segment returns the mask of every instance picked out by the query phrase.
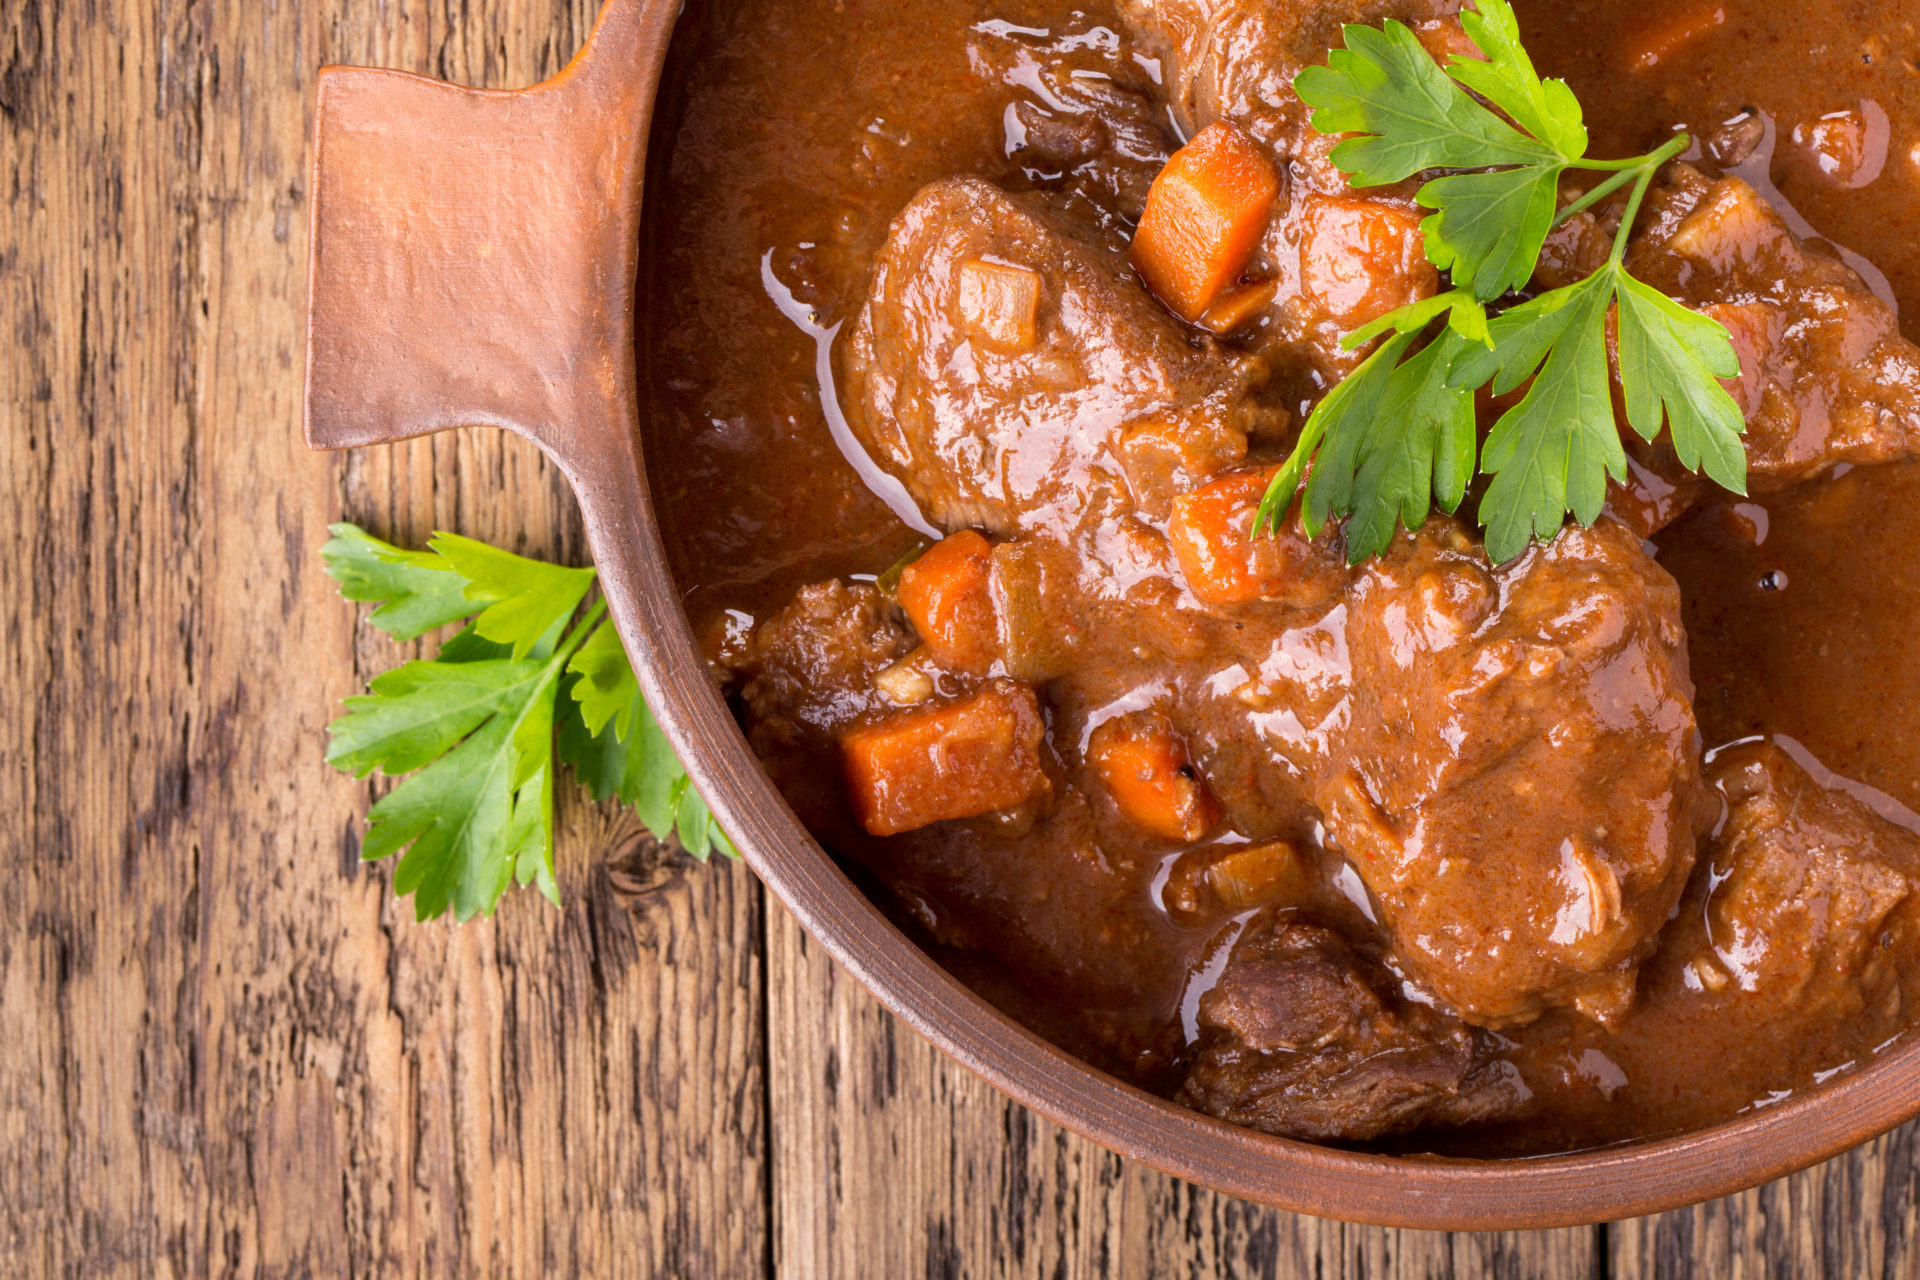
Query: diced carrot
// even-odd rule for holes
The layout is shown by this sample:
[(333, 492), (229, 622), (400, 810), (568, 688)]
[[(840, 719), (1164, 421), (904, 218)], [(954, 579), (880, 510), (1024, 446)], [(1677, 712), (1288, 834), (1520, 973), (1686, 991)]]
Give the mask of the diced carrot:
[(1260, 239), (1279, 188), (1275, 167), (1255, 142), (1233, 126), (1218, 121), (1204, 129), (1173, 155), (1154, 181), (1132, 243), (1131, 262), (1151, 290), (1174, 311), (1190, 322), (1196, 321), (1238, 277)]
[(1094, 731), (1088, 744), (1088, 756), (1120, 813), (1145, 831), (1167, 841), (1190, 843), (1202, 837), (1219, 820), (1220, 809), (1189, 757), (1186, 744), (1161, 715), (1137, 713), (1105, 722)]
[(1717, 0), (1697, 4), (1664, 21), (1644, 28), (1627, 51), (1629, 64), (1635, 71), (1648, 71), (1671, 61), (1711, 31), (1727, 22), (1726, 5)]
[(1253, 537), (1251, 531), (1255, 513), (1276, 468), (1238, 471), (1175, 498), (1166, 534), (1190, 590), (1204, 603), (1219, 605), (1271, 599), (1306, 608), (1332, 596), (1344, 582), (1345, 569), (1333, 539), (1309, 540), (1293, 514), (1276, 531)]
[(1380, 199), (1360, 196), (1320, 196), (1311, 199), (1299, 254), (1303, 291), (1318, 301), (1321, 311), (1345, 329), (1356, 328), (1393, 310), (1432, 295), (1438, 287), (1438, 273), (1425, 255), (1420, 211)]
[(959, 273), (958, 306), (963, 324), (974, 339), (1010, 354), (1029, 351), (1036, 343), (1038, 307), (1042, 283), (1040, 274), (1026, 267), (971, 259), (961, 265)]
[(1046, 730), (1031, 686), (997, 678), (966, 699), (900, 714), (850, 732), (841, 742), (851, 798), (858, 819), (871, 834), (883, 836), (1013, 807), (1047, 794), (1051, 785), (1041, 765), (1040, 746)]
[(1277, 291), (1277, 281), (1263, 281), (1236, 287), (1221, 295), (1198, 320), (1199, 325), (1224, 338), (1251, 320), (1272, 302)]
[(995, 613), (990, 591), (992, 545), (979, 532), (964, 530), (946, 537), (901, 571), (898, 593), (899, 604), (922, 641), (938, 661), (952, 669), (979, 674), (989, 669), (999, 652)]

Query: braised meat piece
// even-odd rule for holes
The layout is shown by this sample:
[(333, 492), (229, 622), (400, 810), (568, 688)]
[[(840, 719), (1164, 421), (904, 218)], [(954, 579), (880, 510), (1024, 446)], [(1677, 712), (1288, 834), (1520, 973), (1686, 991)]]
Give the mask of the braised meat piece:
[[(1735, 175), (1713, 179), (1689, 164), (1674, 164), (1651, 191), (1625, 265), (1639, 278), (1726, 325), (1742, 369), (1729, 386), (1744, 415), (1749, 491), (1763, 493), (1818, 478), (1838, 466), (1892, 462), (1920, 455), (1920, 350), (1901, 335), (1896, 314), (1850, 266), (1817, 244), (1801, 239), (1751, 185)], [(1680, 467), (1666, 435), (1649, 445), (1622, 427), (1636, 476), (1613, 505), (1637, 527), (1649, 533), (1675, 520), (1709, 485)], [(1617, 222), (1583, 213), (1555, 232), (1536, 279), (1542, 287), (1555, 287), (1585, 276), (1605, 260)]]
[[(1322, 816), (1325, 839), (1347, 856), (1376, 899), (1399, 966), (1468, 1021), (1489, 1027), (1522, 1024), (1559, 1005), (1611, 1022), (1632, 1003), (1635, 974), (1683, 887), (1711, 809), (1699, 772), (1700, 749), (1677, 586), (1618, 522), (1572, 529), (1503, 566), (1492, 566), (1478, 537), (1459, 522), (1435, 515), (1416, 534), (1399, 536), (1382, 557), (1323, 582), (1307, 615), (1250, 602), (1230, 640), (1243, 657), (1183, 731), (1205, 730), (1208, 773), (1230, 814), (1253, 839), (1285, 832), (1247, 827), (1262, 798), (1298, 794)], [(1221, 550), (1243, 545), (1252, 485), (1237, 516), (1219, 519)], [(1194, 584), (1243, 581), (1208, 570)], [(1205, 598), (1238, 599), (1206, 587)]]
[(1098, 11), (1077, 10), (1043, 30), (990, 20), (973, 25), (967, 36), (967, 61), (976, 74), (1021, 89), (1002, 117), (1007, 158), (1018, 164), (1025, 177), (1063, 194), (1071, 204), (1088, 203), (1102, 220), (1115, 215), (1130, 223), (1139, 218), (1150, 183), (1176, 145), (1158, 91), (1131, 38), (1108, 27)]
[(1787, 1019), (1823, 1024), (1867, 1017), (1897, 1031), (1902, 998), (1894, 955), (1910, 954), (1920, 935), (1920, 835), (1894, 824), (1852, 793), (1820, 783), (1773, 741), (1760, 741), (1723, 750), (1709, 769), (1728, 810), (1681, 913), (1692, 944), (1690, 974), (1700, 987), (1739, 1007), (1743, 1019)]
[(1278, 1135), (1321, 1141), (1360, 1141), (1407, 1131), (1418, 1126), (1448, 1126), (1490, 1119), (1513, 1110), (1526, 1096), (1510, 1067), (1491, 1058), (1485, 1036), (1452, 1017), (1402, 998), (1391, 974), (1356, 951), (1340, 933), (1283, 910), (1256, 916), (1236, 944), (1219, 980), (1198, 1002), (1199, 1038), (1177, 1100), (1206, 1114)]
[(829, 581), (802, 587), (791, 602), (754, 628), (739, 651), (723, 656), (727, 675), (738, 691), (749, 741), (798, 815), (818, 832), (836, 833), (850, 828), (845, 782), (835, 741), (852, 723), (894, 705), (879, 686), (879, 677), (912, 648), (912, 638), (881, 593), (870, 584)]
[(791, 603), (753, 630), (743, 654), (734, 661), (757, 747), (791, 741), (801, 736), (831, 737), (868, 711), (890, 704), (874, 683), (875, 676), (911, 649), (911, 637), (881, 593), (872, 584), (829, 581), (802, 587)]
[(1570, 1005), (1601, 1021), (1618, 1018), (1632, 1001), (1636, 967), (1652, 948), (1692, 868), (1697, 839), (1709, 822), (1677, 587), (1630, 532), (1612, 521), (1567, 531), (1505, 565), (1492, 568), (1476, 538), (1437, 516), (1363, 569), (1346, 595), (1346, 646), (1351, 666), (1349, 724), (1317, 766), (1315, 794), (1332, 840), (1345, 852), (1377, 899), (1403, 968), (1470, 1022), (1491, 1027), (1524, 1023), (1552, 1006)]
[(1122, 7), (1139, 39), (1162, 53), (1172, 113), (1187, 135), (1216, 122), (1230, 123), (1270, 149), (1284, 177), (1247, 275), (1259, 289), (1257, 305), (1238, 308), (1219, 332), (1238, 332), (1276, 361), (1281, 379), (1296, 397), (1315, 398), (1354, 367), (1364, 354), (1342, 350), (1343, 335), (1392, 310), (1430, 295), (1437, 289), (1438, 275), (1425, 256), (1414, 182), (1361, 191), (1352, 189), (1328, 156), (1337, 139), (1317, 135), (1308, 125), (1309, 111), (1291, 86), (1301, 68), (1324, 61), (1344, 22), (1374, 24), (1393, 17), (1408, 23), (1436, 54), (1470, 48), (1456, 16), (1457, 0), (1344, 0), (1326, 5), (1290, 0), (1132, 0)]
[(1795, 236), (1778, 213), (1746, 182), (1731, 176), (1711, 184), (1678, 168), (1655, 199), (1651, 220), (1629, 253), (1627, 267), (1662, 291), (1721, 320), (1732, 333), (1743, 371), (1732, 389), (1746, 417), (1749, 485), (1757, 492), (1803, 482), (1844, 463), (1857, 465), (1909, 458), (1920, 452), (1920, 349), (1902, 338), (1894, 311), (1844, 262)]
[(1119, 246), (1074, 220), (975, 179), (952, 179), (927, 186), (897, 217), (876, 267), (870, 294), (846, 346), (842, 387), (851, 427), (880, 464), (900, 478), (931, 521), (947, 528), (978, 527), (1000, 536), (1040, 531), (1065, 538), (1091, 517), (1132, 506), (1121, 445), (1125, 428), (1144, 419), (1178, 421), (1170, 436), (1187, 461), (1167, 472), (1166, 483), (1175, 484), (1240, 460), (1252, 422), (1244, 388), (1256, 370), (1224, 356), (1182, 327), (1132, 279)]
[[(1189, 136), (1218, 119), (1235, 121), (1278, 150), (1291, 151), (1305, 124), (1305, 110), (1292, 89), (1292, 78), (1305, 66), (1325, 61), (1327, 50), (1338, 45), (1342, 24), (1377, 25), (1392, 17), (1411, 25), (1434, 48), (1449, 47), (1458, 34), (1459, 0), (1123, 0), (1122, 11), (1138, 36), (1161, 54), (1169, 106), (1183, 134)], [(1448, 36), (1429, 35), (1446, 29)]]
[[(1607, 1030), (1584, 1020), (1550, 1017), (1528, 1029), (1527, 1081), (1563, 1111), (1557, 1124), (1570, 1125), (1589, 1143), (1644, 1135), (1646, 1108), (1658, 1109), (1669, 1127), (1694, 1128), (1728, 1118), (1733, 1108), (1711, 1083), (1740, 1079), (1747, 1099), (1810, 1088), (1839, 1066), (1907, 1031), (1920, 990), (1911, 960), (1920, 944), (1920, 845), (1914, 818), (1885, 797), (1831, 777), (1808, 757), (1769, 738), (1718, 750), (1705, 768), (1725, 815), (1705, 848), (1656, 956), (1644, 966), (1636, 1008), (1623, 1026)], [(1528, 1116), (1529, 1141), (1538, 1141), (1537, 1117)]]

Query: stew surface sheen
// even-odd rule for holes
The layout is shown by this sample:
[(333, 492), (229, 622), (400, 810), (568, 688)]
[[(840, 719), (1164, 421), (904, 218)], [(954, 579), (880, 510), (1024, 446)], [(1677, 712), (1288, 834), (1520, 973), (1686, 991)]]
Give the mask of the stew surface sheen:
[[(1456, 5), (1420, 0), (1135, 0), (1119, 6), (1039, 0), (715, 0), (682, 17), (656, 124), (642, 283), (649, 473), (685, 605), (756, 748), (799, 815), (910, 933), (986, 998), (1098, 1067), (1231, 1121), (1318, 1140), (1484, 1155), (1556, 1151), (1699, 1127), (1784, 1098), (1872, 1055), (1907, 1029), (1920, 981), (1920, 679), (1907, 639), (1920, 619), (1920, 461), (1920, 370), (1896, 374), (1920, 329), (1920, 73), (1913, 20), (1893, 1), (1516, 0), (1530, 52), (1581, 97), (1598, 156), (1636, 154), (1682, 126), (1702, 140), (1650, 200), (1629, 266), (1660, 288), (1754, 326), (1794, 414), (1772, 454), (1764, 390), (1744, 387), (1754, 496), (1667, 489), (1656, 455), (1635, 456), (1657, 517), (1617, 493), (1612, 516), (1494, 568), (1467, 526), (1439, 516), (1358, 572), (1293, 528), (1240, 572), (1266, 589), (1195, 601), (1209, 522), (1244, 514), (1308, 408), (1346, 368), (1330, 337), (1420, 291), (1423, 262), (1381, 241), (1409, 206), (1404, 193), (1351, 201), (1292, 120), (1259, 97), (1289, 39), (1318, 61), (1341, 21), (1401, 17), (1442, 41)], [(1217, 342), (1179, 323), (1118, 264), (1151, 181), (1183, 138), (1215, 118), (1243, 127), (1283, 168), (1285, 193), (1249, 272), (1276, 287), (1257, 318)], [(967, 742), (987, 743), (992, 813), (928, 787), (886, 791), (894, 760), (937, 731), (964, 779)], [(1043, 334), (990, 331), (944, 288), (1020, 289), (1039, 278)], [(964, 583), (989, 584), (991, 648), (972, 652)], [(1720, 257), (1687, 257), (1705, 224), (1741, 227)], [(904, 576), (889, 566), (963, 529), (943, 544)]]

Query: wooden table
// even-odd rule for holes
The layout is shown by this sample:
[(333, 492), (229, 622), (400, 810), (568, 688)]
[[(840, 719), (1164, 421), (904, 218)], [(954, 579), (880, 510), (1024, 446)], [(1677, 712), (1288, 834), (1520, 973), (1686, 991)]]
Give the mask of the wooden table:
[(739, 865), (701, 867), (655, 846), (627, 819), (567, 795), (560, 814), (563, 911), (516, 893), (490, 923), (416, 925), (357, 851), (367, 790), (322, 765), (322, 726), (396, 651), (336, 598), (315, 556), (327, 522), (347, 516), (409, 543), (445, 526), (547, 557), (585, 557), (573, 504), (558, 475), (518, 441), (479, 432), (335, 458), (299, 445), (309, 125), (315, 67), (333, 61), (395, 66), (478, 85), (515, 86), (550, 76), (591, 24), (593, 0), (5, 0), (0, 9), (0, 467), (5, 476), (0, 771), (11, 821), (0, 879), (0, 1274), (983, 1275), (1914, 1275), (1916, 1154), (1912, 1127), (1804, 1176), (1693, 1210), (1601, 1229), (1468, 1237), (1359, 1228), (1253, 1208), (1130, 1165), (1003, 1100), (901, 1027), (821, 954)]

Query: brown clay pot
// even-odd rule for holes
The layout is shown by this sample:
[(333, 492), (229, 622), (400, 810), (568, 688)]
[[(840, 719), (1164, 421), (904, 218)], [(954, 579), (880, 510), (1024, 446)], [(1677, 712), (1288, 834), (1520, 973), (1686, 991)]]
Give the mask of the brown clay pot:
[(706, 676), (666, 563), (639, 444), (634, 310), (643, 165), (654, 97), (679, 0), (609, 0), (586, 47), (557, 78), (520, 92), (477, 91), (392, 71), (327, 68), (318, 85), (305, 436), (314, 448), (351, 448), (472, 424), (508, 428), (535, 442), (573, 484), (612, 611), (654, 712), (746, 861), (816, 939), (893, 1011), (948, 1054), (1020, 1102), (1123, 1155), (1208, 1187), (1282, 1208), (1372, 1224), (1453, 1229), (1512, 1229), (1587, 1223), (1658, 1211), (1743, 1189), (1830, 1157), (1920, 1113), (1920, 1042), (1808, 1094), (1706, 1131), (1570, 1155), (1509, 1162), (1368, 1155), (1273, 1138), (1212, 1120), (1118, 1082), (1054, 1048), (977, 998), (907, 940), (849, 881), (788, 810)]

